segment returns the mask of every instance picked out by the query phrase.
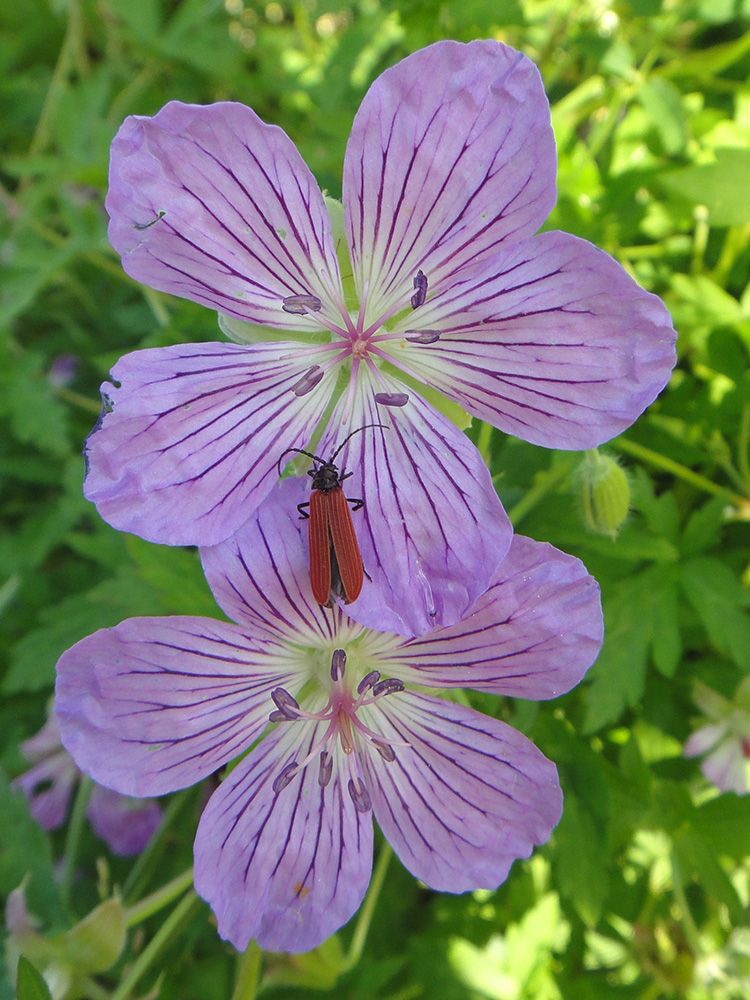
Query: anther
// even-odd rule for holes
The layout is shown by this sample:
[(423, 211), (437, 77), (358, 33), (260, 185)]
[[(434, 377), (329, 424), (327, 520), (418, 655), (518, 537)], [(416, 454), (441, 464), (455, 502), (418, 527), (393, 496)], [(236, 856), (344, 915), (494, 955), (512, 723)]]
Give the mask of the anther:
[(281, 771), (274, 781), (272, 786), (274, 793), (278, 794), (290, 784), (294, 777), (298, 769), (298, 764), (295, 762), (289, 762)]
[(292, 387), (292, 392), (297, 396), (303, 396), (313, 390), (320, 382), (324, 376), (323, 369), (318, 365), (313, 365)]
[(321, 787), (326, 787), (331, 780), (333, 767), (333, 758), (331, 754), (325, 750), (321, 752), (319, 760), (319, 771), (318, 782)]
[(397, 678), (387, 678), (375, 684), (372, 690), (373, 697), (387, 696), (391, 694), (400, 692), (404, 690), (404, 682)]
[(370, 811), (372, 807), (371, 799), (367, 790), (359, 778), (349, 779), (348, 786), (348, 792), (357, 811), (362, 813)]
[(346, 655), (345, 651), (341, 649), (338, 649), (333, 652), (331, 664), (331, 676), (333, 681), (337, 681), (342, 679), (344, 675), (346, 662)]
[(371, 739), (371, 743), (380, 755), (386, 762), (390, 763), (394, 761), (396, 757), (395, 753), (392, 747), (388, 744), (375, 739)]
[(288, 313), (299, 315), (305, 315), (310, 312), (318, 312), (322, 307), (322, 301), (316, 296), (309, 294), (298, 294), (285, 297), (282, 301), (282, 309)]
[(411, 343), (422, 345), (427, 345), (435, 343), (440, 337), (440, 331), (434, 330), (425, 330), (419, 331), (410, 329), (405, 331), (405, 340)]
[(374, 398), (376, 402), (382, 405), (394, 407), (403, 407), (409, 402), (409, 396), (405, 393), (376, 393)]
[(380, 678), (380, 672), (376, 670), (372, 670), (361, 680), (357, 688), (358, 694), (362, 694), (376, 683)]
[[(300, 707), (298, 703), (285, 689), (278, 687), (270, 694), (279, 711), (285, 720), (290, 721), (299, 718), (300, 711)], [(282, 721), (277, 718), (270, 721)]]
[(413, 309), (417, 309), (425, 302), (428, 284), (428, 279), (420, 268), (413, 280), (413, 286), (416, 290), (412, 296), (410, 301)]

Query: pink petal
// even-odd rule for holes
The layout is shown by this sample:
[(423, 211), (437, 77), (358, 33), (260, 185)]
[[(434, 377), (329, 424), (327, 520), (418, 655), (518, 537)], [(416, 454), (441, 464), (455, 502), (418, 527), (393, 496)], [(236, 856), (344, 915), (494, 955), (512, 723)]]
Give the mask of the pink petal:
[(536, 232), (555, 203), (556, 156), (548, 103), (538, 69), (525, 56), (499, 43), (487, 40), (464, 44), (445, 40), (416, 52), (382, 74), (371, 86), (356, 116), (346, 150), (343, 183), (346, 229), (359, 291), (368, 283), (372, 318), (401, 299), (408, 302), (413, 279), (420, 268), (428, 280), (428, 295), (444, 288), (455, 271), (469, 260), (480, 260), (507, 240), (516, 240)]
[(263, 740), (229, 775), (209, 802), (200, 821), (195, 843), (195, 888), (209, 902), (217, 918), (219, 933), (242, 952), (254, 937), (263, 950), (298, 952), (311, 950), (329, 937), (357, 911), (368, 885), (372, 862), (372, 815), (357, 812), (345, 789), (337, 766), (327, 787), (319, 786), (316, 761), (276, 795), (272, 783), (297, 747), (299, 760), (310, 751), (315, 727), (304, 723), (285, 724)]
[(440, 339), (426, 348), (400, 341), (393, 360), (448, 395), (471, 413), (520, 438), (546, 447), (580, 449), (596, 446), (627, 428), (665, 387), (675, 362), (675, 333), (668, 312), (657, 297), (642, 290), (615, 260), (585, 241), (563, 233), (549, 231), (503, 251), (478, 268), (471, 268), (407, 319), (410, 327), (440, 331)]
[(389, 763), (374, 753), (362, 760), (377, 822), (405, 866), (432, 889), (451, 892), (497, 887), (506, 877), (514, 859), (529, 857), (535, 845), (545, 843), (562, 813), (562, 796), (555, 767), (528, 739), (509, 726), (474, 711), (442, 700), (404, 692), (386, 701), (379, 724), (384, 737), (409, 742), (409, 748), (396, 747), (396, 759)]
[[(350, 429), (380, 422), (387, 427), (374, 428), (352, 438), (339, 455), (340, 467), (355, 473), (347, 483), (347, 495), (365, 499), (364, 509), (353, 514), (363, 562), (373, 584), (366, 581), (360, 598), (346, 608), (351, 617), (368, 627), (409, 636), (423, 634), (438, 626), (453, 624), (464, 616), (490, 584), (496, 569), (509, 547), (513, 532), (483, 459), (473, 443), (456, 426), (413, 391), (403, 407), (378, 406), (371, 392), (363, 391), (345, 424), (343, 400), (337, 407), (319, 447), (320, 455), (329, 455)], [(403, 385), (383, 377), (381, 381), (386, 390), (403, 390)]]
[[(546, 544), (515, 535), (509, 552), (496, 571), (492, 585), (463, 620), (454, 625), (410, 641), (393, 650), (394, 670), (387, 668), (388, 653), (383, 658), (385, 672), (409, 682), (443, 688), (466, 687), (510, 696), (537, 700), (557, 697), (577, 685), (598, 655), (604, 635), (599, 587), (580, 561)], [(397, 669), (402, 665), (413, 668), (414, 673)]]
[(103, 629), (76, 644), (62, 656), (57, 665), (56, 708), (63, 742), (80, 768), (100, 783), (125, 795), (140, 797), (163, 794), (195, 783), (234, 758), (252, 744), (267, 723), (272, 704), (269, 692), (294, 680), (294, 673), (275, 652), (248, 638), (238, 626), (204, 618), (132, 618), (111, 629)]
[(159, 805), (151, 799), (135, 799), (125, 796), (99, 785), (94, 785), (87, 812), (92, 828), (97, 836), (106, 841), (111, 851), (120, 856), (128, 856), (140, 853), (144, 849), (159, 825), (162, 814)]
[(284, 448), (306, 444), (329, 400), (324, 388), (300, 397), (291, 391), (308, 364), (295, 358), (295, 346), (282, 343), (247, 346), (208, 343), (137, 351), (120, 359), (111, 372), (115, 385), (104, 382), (105, 412), (86, 443), (88, 469), (84, 489), (104, 519), (118, 529), (133, 532), (149, 540), (166, 544), (215, 544), (241, 526), (278, 479), (276, 464)]
[[(139, 116), (127, 118), (112, 145), (107, 209), (111, 218), (109, 237), (129, 275), (151, 287), (193, 300), (231, 316), (284, 329), (315, 330), (337, 315), (331, 292), (341, 286), (330, 221), (321, 192), (292, 142), (279, 127), (264, 124), (251, 109), (239, 103), (219, 103), (207, 106), (168, 103), (154, 118)], [(285, 297), (311, 294), (322, 300), (321, 311), (304, 315), (292, 315), (281, 307)]]

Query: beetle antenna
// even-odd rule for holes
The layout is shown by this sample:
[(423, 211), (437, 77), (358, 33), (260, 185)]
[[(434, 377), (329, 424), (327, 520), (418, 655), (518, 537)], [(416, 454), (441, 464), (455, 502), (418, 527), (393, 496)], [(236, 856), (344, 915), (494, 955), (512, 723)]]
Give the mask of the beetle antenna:
[(293, 447), (285, 450), (280, 457), (277, 466), (278, 475), (281, 476), (281, 463), (283, 458), (288, 454), (292, 452), (303, 454), (323, 464), (325, 463), (325, 460), (310, 452), (299, 448)]
[(386, 429), (388, 426), (381, 423), (370, 423), (362, 426), (356, 429), (346, 436), (329, 460), (332, 462), (337, 456), (347, 442), (356, 434), (365, 430), (365, 429), (378, 427)]

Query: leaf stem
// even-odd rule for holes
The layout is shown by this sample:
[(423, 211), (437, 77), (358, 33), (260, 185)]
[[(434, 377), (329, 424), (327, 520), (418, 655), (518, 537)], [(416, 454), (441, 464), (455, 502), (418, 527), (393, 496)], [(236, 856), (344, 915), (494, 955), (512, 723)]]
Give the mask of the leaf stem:
[(341, 968), (342, 974), (352, 969), (358, 962), (361, 956), (367, 936), (372, 917), (385, 877), (389, 863), (393, 853), (392, 849), (388, 843), (384, 842), (379, 855), (364, 902), (359, 912), (357, 923), (347, 956)]
[(724, 497), (736, 506), (745, 506), (747, 499), (722, 486), (717, 485), (710, 480), (676, 461), (633, 441), (621, 437), (612, 440), (609, 444), (613, 447), (623, 452), (657, 467), (711, 494)]
[(143, 921), (166, 906), (193, 884), (193, 869), (190, 868), (153, 893), (146, 897), (138, 903), (126, 909), (125, 915), (126, 925), (131, 927)]
[(238, 957), (237, 968), (237, 979), (231, 1000), (256, 1000), (261, 963), (263, 954), (256, 941), (252, 939), (245, 951)]
[(73, 877), (83, 824), (93, 785), (93, 780), (86, 775), (82, 775), (77, 791), (70, 821), (66, 835), (64, 849), (64, 864), (61, 881), (61, 895), (65, 905), (69, 903)]

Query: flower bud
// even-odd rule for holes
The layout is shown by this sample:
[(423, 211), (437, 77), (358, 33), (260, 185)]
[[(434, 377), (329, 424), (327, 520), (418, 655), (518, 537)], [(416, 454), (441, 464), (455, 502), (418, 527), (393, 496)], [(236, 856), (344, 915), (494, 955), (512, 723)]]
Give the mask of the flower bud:
[(587, 451), (579, 470), (585, 520), (590, 529), (600, 534), (607, 535), (614, 540), (627, 516), (630, 503), (630, 489), (626, 475), (615, 459), (608, 455), (601, 454), (595, 449)]

